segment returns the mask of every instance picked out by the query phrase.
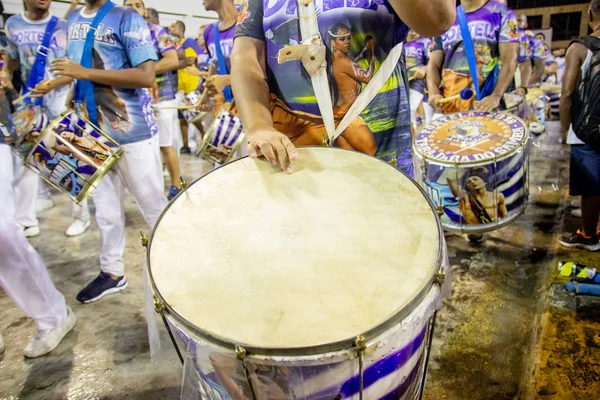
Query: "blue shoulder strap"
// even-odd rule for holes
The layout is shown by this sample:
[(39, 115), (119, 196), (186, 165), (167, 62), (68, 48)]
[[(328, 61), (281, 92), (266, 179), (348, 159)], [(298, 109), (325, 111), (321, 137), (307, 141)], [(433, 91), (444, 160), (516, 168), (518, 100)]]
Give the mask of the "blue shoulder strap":
[[(52, 16), (48, 23), (41, 43), (38, 48), (36, 58), (28, 79), (27, 85), (23, 90), (23, 94), (27, 93), (43, 80), (45, 73), (47, 58), (50, 48), (50, 43), (59, 19), (55, 16)], [(36, 105), (42, 105), (42, 96), (34, 101)], [(26, 102), (31, 103), (31, 101), (28, 97)]]
[[(86, 38), (80, 63), (84, 68), (93, 68), (93, 50), (94, 40), (96, 35), (97, 27), (107, 14), (116, 5), (112, 2), (108, 0), (98, 11), (92, 22), (90, 27), (87, 32)], [(75, 85), (74, 100), (77, 103), (81, 103), (85, 100), (86, 107), (88, 114), (88, 119), (98, 127), (98, 118), (94, 92), (94, 85), (92, 82), (85, 80), (78, 80)]]
[[(215, 45), (215, 50), (217, 55), (218, 63), (219, 75), (227, 75), (228, 73), (224, 57), (222, 53), (222, 50), (220, 46), (220, 36), (218, 27), (219, 23), (217, 21), (213, 26), (213, 33)], [(224, 88), (223, 92), (226, 102), (233, 102), (233, 95), (230, 86)]]
[(479, 86), (476, 59), (474, 51), (474, 47), (468, 26), (468, 23), (465, 11), (462, 5), (457, 7), (457, 19), (460, 27), (461, 33), (463, 40), (463, 45), (467, 59), (473, 82), (478, 102), (481, 100), (481, 94)]

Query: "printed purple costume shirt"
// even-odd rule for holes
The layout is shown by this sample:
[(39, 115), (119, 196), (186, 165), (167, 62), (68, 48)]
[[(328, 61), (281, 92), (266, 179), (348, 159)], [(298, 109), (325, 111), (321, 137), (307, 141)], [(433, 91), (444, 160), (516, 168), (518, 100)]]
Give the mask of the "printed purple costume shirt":
[[(230, 59), (233, 46), (233, 42), (236, 32), (236, 23), (232, 26), (224, 31), (219, 31), (219, 38), (220, 46), (228, 72), (231, 71)], [(219, 23), (212, 24), (205, 27), (203, 34), (207, 51), (209, 58), (209, 62), (214, 64), (218, 68), (218, 60), (216, 50), (216, 46), (214, 38), (214, 25)]]
[[(466, 14), (477, 61), (479, 75), (484, 81), (497, 65), (499, 61), (499, 45), (503, 43), (519, 43), (519, 34), (516, 17), (512, 10), (498, 2), (491, 0), (478, 10)], [(451, 29), (440, 37), (435, 38), (434, 50), (441, 50), (445, 52), (444, 70), (448, 69), (466, 75), (470, 74), (467, 58), (465, 52), (460, 26), (457, 19)]]
[[(174, 100), (177, 89), (177, 74), (173, 71), (167, 71), (162, 74), (156, 76), (156, 81), (154, 87), (150, 90), (152, 96), (153, 102), (163, 102), (165, 101)], [(175, 46), (171, 36), (167, 32), (165, 28), (159, 25), (151, 23), (148, 23), (148, 25), (152, 39), (160, 61), (168, 51), (175, 51)]]
[(420, 38), (411, 42), (407, 42), (405, 45), (406, 66), (409, 80), (409, 85), (410, 89), (420, 91), (418, 92), (423, 93), (425, 88), (425, 79), (414, 79), (414, 76), (418, 69), (426, 66), (429, 60), (430, 53), (430, 49), (432, 41), (429, 38), (421, 37)]

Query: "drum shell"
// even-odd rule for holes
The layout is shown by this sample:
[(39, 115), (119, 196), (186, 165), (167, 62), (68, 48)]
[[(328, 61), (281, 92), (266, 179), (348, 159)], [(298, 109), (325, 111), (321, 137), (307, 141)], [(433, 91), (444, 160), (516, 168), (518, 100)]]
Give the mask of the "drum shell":
[[(112, 167), (119, 157), (123, 150), (120, 146), (87, 119), (78, 115), (74, 110), (68, 110), (51, 122), (37, 139), (35, 143), (30, 150), (24, 157), (25, 165), (54, 187), (71, 198), (76, 203), (80, 202), (91, 193), (99, 181)], [(65, 132), (75, 133), (79, 138), (88, 139), (88, 143), (95, 145), (94, 149), (90, 148), (88, 154), (83, 147), (76, 148), (72, 140), (66, 140), (60, 136)]]
[[(414, 151), (415, 179), (420, 183), (438, 209), (442, 225), (445, 230), (458, 233), (482, 233), (495, 230), (511, 222), (523, 213), (526, 207), (528, 199), (528, 152), (527, 145), (525, 144), (516, 151), (492, 161), (468, 164), (457, 164), (443, 163), (423, 158), (418, 152)], [(494, 193), (494, 201), (497, 205), (501, 193), (507, 209), (507, 216), (486, 224), (468, 224), (462, 216), (460, 208), (460, 200), (453, 195), (447, 180), (452, 179), (460, 183), (462, 174), (485, 167), (489, 172), (490, 180), (486, 182), (486, 189)]]
[[(203, 118), (204, 113), (203, 113), (196, 109), (185, 109), (181, 111), (183, 116), (187, 123), (193, 123)], [(201, 91), (195, 91), (185, 94), (185, 101), (186, 105), (194, 105), (200, 100), (201, 96)]]
[[(48, 119), (41, 106), (29, 105), (22, 108), (12, 114), (13, 121), (17, 135), (17, 138), (15, 144), (15, 151), (21, 158), (25, 157), (33, 147), (48, 124)], [(27, 118), (29, 114), (31, 118)]]
[(246, 143), (245, 136), (242, 129), (241, 120), (227, 109), (227, 107), (223, 107), (211, 126), (210, 130), (204, 135), (202, 143), (198, 153), (200, 157), (217, 165), (222, 165), (242, 156), (246, 155)]

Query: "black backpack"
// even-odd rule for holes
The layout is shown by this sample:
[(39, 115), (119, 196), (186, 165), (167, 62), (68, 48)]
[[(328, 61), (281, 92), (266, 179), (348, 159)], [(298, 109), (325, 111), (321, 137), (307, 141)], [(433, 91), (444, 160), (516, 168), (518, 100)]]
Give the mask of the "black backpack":
[(580, 83), (578, 93), (573, 102), (571, 109), (571, 117), (573, 130), (578, 138), (598, 152), (600, 152), (600, 45), (600, 38), (595, 36), (586, 36), (574, 42), (582, 44), (593, 53), (587, 73), (584, 79)]

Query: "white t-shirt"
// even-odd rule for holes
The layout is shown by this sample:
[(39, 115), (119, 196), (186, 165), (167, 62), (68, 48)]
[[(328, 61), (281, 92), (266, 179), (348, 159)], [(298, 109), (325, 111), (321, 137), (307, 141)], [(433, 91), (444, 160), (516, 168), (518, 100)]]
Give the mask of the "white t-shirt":
[[(576, 135), (573, 130), (572, 125), (571, 125), (568, 133), (567, 140), (567, 144), (573, 145), (586, 144), (579, 139)], [(591, 59), (593, 54), (591, 50), (588, 50), (586, 59), (581, 68), (582, 74), (582, 82), (587, 74), (590, 65)]]

